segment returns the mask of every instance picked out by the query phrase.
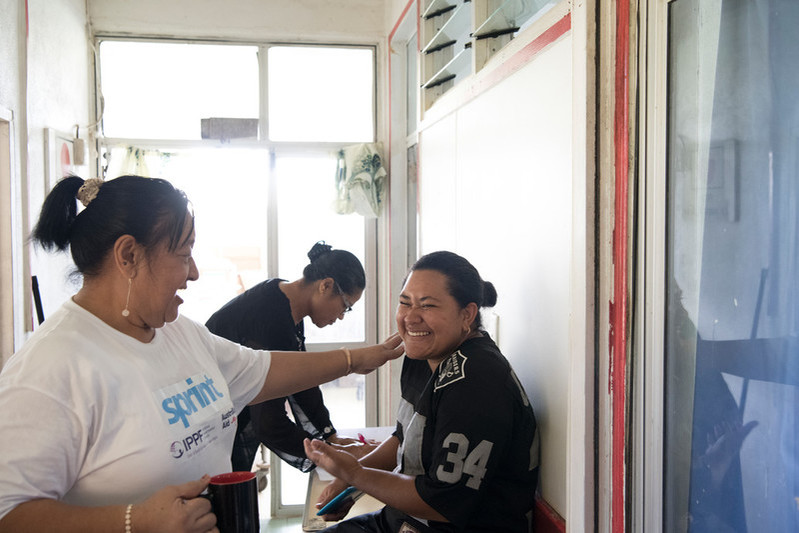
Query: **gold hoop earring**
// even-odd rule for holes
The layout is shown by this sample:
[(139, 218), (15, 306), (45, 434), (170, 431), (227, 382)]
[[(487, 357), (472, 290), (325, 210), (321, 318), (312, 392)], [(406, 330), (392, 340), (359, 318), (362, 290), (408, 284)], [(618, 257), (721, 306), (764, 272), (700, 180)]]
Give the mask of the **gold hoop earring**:
[(121, 313), (123, 317), (127, 317), (131, 314), (128, 308), (129, 304), (131, 290), (132, 284), (132, 278), (129, 278), (129, 286), (127, 294), (126, 302), (125, 307), (122, 311)]

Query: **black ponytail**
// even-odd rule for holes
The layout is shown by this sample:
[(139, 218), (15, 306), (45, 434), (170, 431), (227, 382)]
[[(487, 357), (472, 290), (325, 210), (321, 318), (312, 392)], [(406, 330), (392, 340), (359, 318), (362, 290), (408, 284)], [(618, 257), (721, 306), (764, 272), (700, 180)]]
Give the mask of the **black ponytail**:
[(31, 235), (32, 240), (46, 250), (50, 251), (55, 248), (59, 251), (64, 251), (69, 245), (69, 237), (71, 229), (77, 215), (77, 203), (76, 196), (78, 191), (85, 181), (78, 176), (68, 176), (58, 182), (46, 198), (43, 205), (39, 219)]
[(97, 275), (105, 258), (121, 235), (130, 235), (149, 252), (158, 244), (165, 242), (169, 250), (175, 250), (179, 245), (189, 211), (188, 200), (183, 192), (175, 188), (166, 180), (129, 175), (96, 184), (96, 196), (86, 199), (88, 205), (78, 213), (76, 197), (86, 181), (76, 176), (70, 176), (58, 182), (45, 200), (39, 219), (31, 236), (33, 241), (48, 250), (64, 250), (69, 247), (78, 272), (86, 276)]

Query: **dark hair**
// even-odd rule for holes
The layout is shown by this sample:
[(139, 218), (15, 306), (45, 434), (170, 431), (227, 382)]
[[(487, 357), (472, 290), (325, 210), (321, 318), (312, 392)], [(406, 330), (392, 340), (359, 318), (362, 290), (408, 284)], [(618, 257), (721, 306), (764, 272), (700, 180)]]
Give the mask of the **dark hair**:
[(69, 176), (59, 181), (45, 199), (38, 222), (31, 235), (32, 240), (47, 250), (55, 249), (62, 251), (69, 247), (78, 272), (85, 276), (98, 275), (104, 259), (112, 249), (117, 239), (123, 235), (130, 235), (149, 252), (157, 245), (166, 241), (170, 252), (181, 245), (180, 239), (184, 231), (186, 216), (190, 212), (188, 199), (183, 192), (175, 188), (167, 180), (128, 175), (101, 183), (96, 195), (82, 211), (78, 213), (76, 197), (85, 180), (77, 176)]
[(318, 241), (307, 254), (311, 262), (303, 269), (303, 277), (307, 283), (330, 277), (335, 281), (341, 291), (347, 294), (351, 294), (357, 290), (364, 290), (366, 282), (364, 268), (356, 256), (350, 252), (343, 250), (335, 250), (323, 241)]
[[(463, 308), (473, 301), (479, 308), (496, 306), (497, 296), (496, 289), (492, 283), (482, 279), (477, 270), (468, 260), (452, 252), (446, 251), (436, 251), (423, 256), (417, 260), (411, 268), (409, 273), (418, 270), (431, 270), (443, 274), (447, 279), (447, 289), (449, 293), (458, 303)], [(478, 313), (473, 323), (475, 328), (480, 328), (482, 324), (480, 313)]]

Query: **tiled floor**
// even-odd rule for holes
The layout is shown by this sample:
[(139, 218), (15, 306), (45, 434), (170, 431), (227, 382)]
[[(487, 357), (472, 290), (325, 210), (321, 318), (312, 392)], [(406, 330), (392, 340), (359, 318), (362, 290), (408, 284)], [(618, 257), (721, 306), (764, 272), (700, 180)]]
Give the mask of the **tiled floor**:
[(292, 518), (288, 519), (274, 518), (272, 519), (266, 518), (261, 519), (261, 527), (260, 529), (261, 533), (302, 533), (302, 518)]
[(261, 517), (260, 528), (260, 533), (302, 533), (302, 517), (288, 518), (270, 518), (271, 511), (270, 507), (271, 503), (271, 494), (268, 487), (259, 493), (259, 512)]

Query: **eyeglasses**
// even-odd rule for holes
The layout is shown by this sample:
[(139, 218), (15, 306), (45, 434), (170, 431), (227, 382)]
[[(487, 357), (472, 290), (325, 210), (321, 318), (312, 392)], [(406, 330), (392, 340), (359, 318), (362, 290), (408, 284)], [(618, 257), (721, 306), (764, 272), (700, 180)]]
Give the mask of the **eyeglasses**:
[(343, 313), (348, 313), (352, 311), (352, 305), (347, 299), (344, 292), (336, 281), (334, 279), (334, 284), (340, 296), (341, 296), (344, 307)]

